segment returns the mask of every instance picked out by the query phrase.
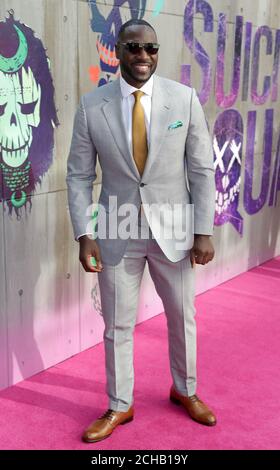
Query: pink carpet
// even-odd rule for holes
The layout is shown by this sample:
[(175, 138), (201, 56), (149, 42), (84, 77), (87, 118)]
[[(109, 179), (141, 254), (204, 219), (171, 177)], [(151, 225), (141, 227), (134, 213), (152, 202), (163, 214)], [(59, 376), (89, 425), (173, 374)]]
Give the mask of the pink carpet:
[(85, 444), (79, 439), (85, 427), (107, 409), (107, 398), (105, 394), (105, 377), (103, 344), (98, 345), (0, 393), (0, 449), (114, 449), (156, 449), (183, 450), (208, 449), (279, 449), (280, 437), (280, 387), (279, 364), (280, 326), (280, 256), (196, 297), (198, 336), (198, 394), (216, 413), (218, 422), (215, 427), (207, 427), (196, 423), (189, 418), (184, 409), (173, 404), (168, 399), (171, 380), (169, 369), (166, 321), (163, 313), (137, 326), (135, 332), (135, 417), (133, 421), (116, 429), (111, 437), (95, 444)]

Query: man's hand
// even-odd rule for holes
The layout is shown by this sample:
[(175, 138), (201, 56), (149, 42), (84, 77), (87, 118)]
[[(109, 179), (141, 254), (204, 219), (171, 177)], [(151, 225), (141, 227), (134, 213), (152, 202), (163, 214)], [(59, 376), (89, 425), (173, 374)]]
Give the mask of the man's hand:
[[(86, 272), (101, 272), (103, 267), (101, 260), (100, 251), (97, 242), (86, 235), (79, 238), (80, 248), (79, 259), (83, 267)], [(96, 261), (96, 266), (93, 265), (90, 258), (94, 257)]]
[(214, 258), (214, 255), (215, 251), (211, 240), (210, 239), (210, 235), (203, 235), (195, 234), (194, 237), (194, 243), (192, 248), (190, 251), (190, 258), (192, 267), (194, 267), (195, 263), (200, 264), (206, 264)]

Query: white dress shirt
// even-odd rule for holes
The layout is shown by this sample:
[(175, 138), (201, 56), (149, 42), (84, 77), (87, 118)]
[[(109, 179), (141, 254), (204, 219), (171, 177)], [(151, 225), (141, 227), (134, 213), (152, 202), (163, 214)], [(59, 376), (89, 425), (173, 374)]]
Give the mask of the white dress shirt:
[(133, 95), (134, 92), (139, 90), (145, 93), (140, 100), (144, 110), (148, 146), (149, 148), (150, 136), (151, 107), (152, 94), (153, 88), (153, 74), (148, 81), (139, 89), (132, 86), (127, 83), (121, 75), (120, 78), (120, 84), (122, 96), (122, 109), (123, 119), (131, 152), (132, 154), (132, 117), (133, 107), (135, 102), (135, 98)]
[[(135, 100), (133, 93), (134, 92), (139, 90), (145, 93), (140, 100), (144, 110), (146, 128), (147, 136), (147, 143), (149, 149), (150, 137), (151, 108), (152, 93), (153, 91), (153, 74), (150, 78), (140, 89), (134, 87), (130, 85), (123, 79), (122, 75), (120, 75), (120, 85), (122, 97), (122, 110), (123, 120), (130, 149), (132, 154), (132, 113)], [(77, 240), (84, 235), (93, 235), (88, 233), (78, 235)]]

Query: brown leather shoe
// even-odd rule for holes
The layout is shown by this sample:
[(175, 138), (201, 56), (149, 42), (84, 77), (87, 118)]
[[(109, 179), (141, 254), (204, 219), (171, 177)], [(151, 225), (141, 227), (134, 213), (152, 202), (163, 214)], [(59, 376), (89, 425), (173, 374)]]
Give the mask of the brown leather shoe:
[(116, 411), (109, 409), (100, 417), (96, 421), (92, 422), (84, 432), (82, 436), (82, 441), (90, 443), (97, 442), (110, 436), (115, 428), (120, 424), (124, 424), (133, 420), (134, 416), (134, 411), (133, 407), (130, 407), (129, 410), (124, 412), (120, 411)]
[(192, 419), (200, 423), (205, 425), (212, 426), (216, 424), (216, 418), (212, 411), (199, 399), (197, 395), (193, 395), (189, 397), (179, 394), (175, 389), (172, 384), (170, 391), (170, 398), (171, 402), (181, 406), (181, 403)]

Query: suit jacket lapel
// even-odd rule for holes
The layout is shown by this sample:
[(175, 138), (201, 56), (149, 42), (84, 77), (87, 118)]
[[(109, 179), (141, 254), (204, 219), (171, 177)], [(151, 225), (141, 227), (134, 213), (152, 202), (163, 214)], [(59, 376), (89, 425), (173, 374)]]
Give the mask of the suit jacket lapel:
[(142, 179), (147, 180), (149, 172), (151, 171), (152, 166), (155, 162), (160, 151), (164, 139), (164, 135), (167, 131), (168, 127), (170, 107), (170, 96), (167, 89), (162, 84), (160, 77), (154, 74), (154, 81), (152, 99), (151, 117), (150, 130), (150, 143), (147, 161), (145, 167)]
[[(154, 80), (151, 112), (150, 135), (150, 144), (146, 163), (142, 179), (146, 179), (154, 163), (159, 152), (164, 139), (163, 138), (168, 126), (170, 103), (170, 96), (167, 89), (162, 85), (160, 77), (154, 74)], [(102, 109), (115, 141), (124, 158), (138, 180), (141, 178), (136, 165), (128, 143), (127, 135), (123, 120), (122, 111), (122, 98), (119, 79), (113, 81), (113, 86), (108, 90), (108, 94), (103, 97), (105, 103)]]
[(139, 175), (132, 153), (131, 153), (127, 136), (127, 133), (124, 125), (122, 113), (122, 98), (120, 86), (119, 79), (116, 79), (107, 96), (102, 97), (106, 102), (102, 108), (105, 117), (114, 139), (120, 151), (127, 162), (130, 168), (139, 180)]

